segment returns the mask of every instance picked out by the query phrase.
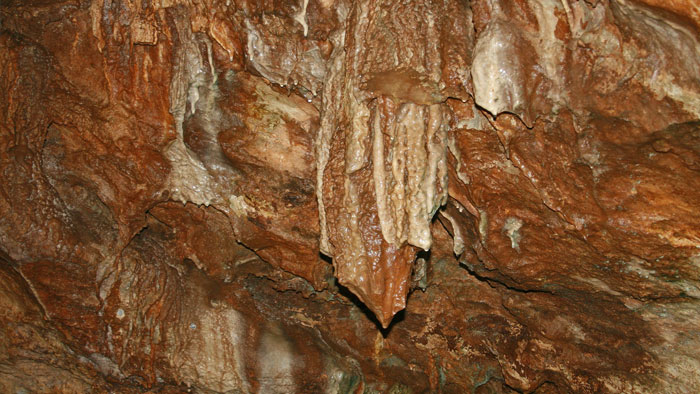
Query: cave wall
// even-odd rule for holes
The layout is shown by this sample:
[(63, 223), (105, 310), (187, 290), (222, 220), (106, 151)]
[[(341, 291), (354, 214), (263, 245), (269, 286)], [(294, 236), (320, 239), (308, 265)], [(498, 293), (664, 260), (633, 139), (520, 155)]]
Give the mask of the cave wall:
[(0, 6), (0, 392), (191, 392), (328, 393), (700, 392), (700, 8), (693, 1), (623, 0), (247, 1), (6, 0)]

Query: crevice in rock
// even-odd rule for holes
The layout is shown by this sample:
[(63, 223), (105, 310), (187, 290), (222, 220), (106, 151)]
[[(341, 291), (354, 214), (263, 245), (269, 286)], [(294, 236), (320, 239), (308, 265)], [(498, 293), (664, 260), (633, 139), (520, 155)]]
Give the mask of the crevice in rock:
[[(466, 263), (460, 262), (459, 266), (471, 276), (480, 281), (488, 284), (493, 288), (497, 289), (498, 288), (525, 294), (530, 293), (543, 293), (552, 295), (556, 295), (556, 292), (548, 290), (540, 289), (532, 289), (522, 288), (515, 286), (511, 283), (507, 283), (503, 280), (487, 276), (480, 275), (474, 270), (469, 267)], [(502, 273), (499, 275), (503, 275)]]

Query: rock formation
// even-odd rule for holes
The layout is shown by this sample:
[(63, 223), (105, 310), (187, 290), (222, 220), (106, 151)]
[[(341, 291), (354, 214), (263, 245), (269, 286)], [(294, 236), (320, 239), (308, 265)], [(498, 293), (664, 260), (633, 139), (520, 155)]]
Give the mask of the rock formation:
[(700, 7), (692, 0), (355, 0), (157, 0), (4, 0), (0, 10), (0, 392), (119, 393), (515, 393), (700, 393)]

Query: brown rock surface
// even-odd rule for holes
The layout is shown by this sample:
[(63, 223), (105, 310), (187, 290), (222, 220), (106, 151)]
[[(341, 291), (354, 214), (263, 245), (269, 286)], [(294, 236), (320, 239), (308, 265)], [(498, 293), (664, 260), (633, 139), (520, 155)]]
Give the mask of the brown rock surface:
[(700, 8), (692, 1), (621, 0), (261, 1), (228, 0), (131, 2), (122, 0), (8, 1), (0, 3), (0, 392), (249, 393), (463, 393), (564, 392), (700, 393)]

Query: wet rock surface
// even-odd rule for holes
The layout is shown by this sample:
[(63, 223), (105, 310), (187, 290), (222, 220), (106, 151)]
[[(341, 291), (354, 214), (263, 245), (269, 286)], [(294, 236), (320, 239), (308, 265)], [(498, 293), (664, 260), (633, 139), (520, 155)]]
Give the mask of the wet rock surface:
[(344, 1), (75, 1), (5, 1), (0, 9), (0, 392), (316, 393), (700, 392), (700, 8), (692, 1), (621, 0), (597, 1)]

